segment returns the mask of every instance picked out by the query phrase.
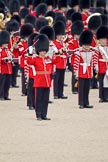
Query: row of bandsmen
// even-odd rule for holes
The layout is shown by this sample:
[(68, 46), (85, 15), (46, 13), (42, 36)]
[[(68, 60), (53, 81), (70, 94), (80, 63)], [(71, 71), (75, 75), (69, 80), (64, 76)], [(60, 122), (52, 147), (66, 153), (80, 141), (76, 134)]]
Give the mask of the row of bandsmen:
[[(48, 26), (48, 24), (41, 23), (47, 19), (43, 18), (45, 17), (37, 18), (36, 24), (38, 24), (38, 30), (33, 30), (33, 24), (31, 25), (26, 22), (25, 25), (22, 25), (20, 31), (18, 32), (19, 28), (19, 24), (14, 18), (6, 23), (6, 30), (1, 31), (0, 36), (0, 46), (1, 44), (0, 52), (1, 50), (0, 57), (0, 78), (1, 85), (0, 89), (2, 95), (0, 96), (1, 100), (8, 100), (9, 84), (10, 86), (9, 79), (11, 73), (12, 75), (12, 68), (14, 68), (16, 64), (20, 64), (20, 68), (22, 73), (22, 91), (23, 95), (26, 95), (26, 79), (29, 78), (28, 89), (28, 105), (31, 110), (33, 107), (37, 107), (36, 114), (38, 118), (46, 118), (48, 103), (49, 92), (50, 82), (54, 74), (54, 99), (62, 98), (64, 99), (68, 98), (63, 95), (64, 77), (66, 66), (67, 59), (71, 60), (70, 64), (73, 69), (73, 77), (79, 85), (78, 91), (79, 95), (79, 102), (80, 108), (93, 108), (89, 103), (88, 95), (89, 93), (89, 83), (91, 79), (92, 75), (93, 66), (96, 73), (99, 72), (100, 88), (100, 102), (107, 101), (107, 66), (107, 44), (108, 30), (106, 25), (108, 21), (107, 17), (103, 13), (105, 21), (102, 18), (102, 14), (92, 14), (86, 22), (82, 21), (81, 13), (76, 12), (71, 15), (71, 23), (73, 24), (68, 24), (68, 29), (66, 32), (66, 21), (64, 16), (60, 15), (55, 18), (59, 20), (55, 20), (52, 27)], [(32, 60), (38, 59), (43, 60), (43, 67), (35, 66), (34, 67), (30, 64), (35, 64), (27, 55), (29, 50), (29, 55), (33, 55), (33, 47), (35, 48), (33, 57), (37, 57)], [(99, 43), (94, 49), (92, 44), (96, 44), (96, 39), (94, 39), (92, 32), (97, 33), (97, 36)], [(34, 80), (34, 87), (42, 87), (38, 89), (40, 90), (34, 92), (34, 88), (30, 89), (32, 86)], [(39, 4), (38, 8), (44, 9), (45, 4)], [(39, 33), (46, 34), (51, 42), (44, 36), (40, 36)], [(48, 91), (44, 94), (43, 91), (44, 87), (48, 87)], [(46, 102), (46, 107), (43, 111), (42, 108)], [(43, 14), (43, 10), (39, 10), (41, 15)], [(103, 85), (104, 77), (106, 83)], [(28, 69), (32, 72), (28, 74)], [(52, 68), (52, 65), (55, 65), (55, 68)], [(31, 16), (28, 22), (30, 23)], [(42, 45), (40, 46), (39, 39)], [(50, 44), (50, 51), (49, 48), (49, 42)], [(40, 81), (39, 78), (44, 80)], [(11, 33), (11, 39), (9, 38)], [(43, 55), (47, 52), (47, 55)], [(46, 69), (48, 64), (48, 70)], [(51, 78), (47, 77), (50, 75)], [(35, 97), (35, 103), (34, 100), (34, 95)], [(35, 61), (38, 63), (40, 61)], [(67, 35), (64, 34), (67, 32)], [(47, 40), (44, 42), (43, 40)], [(84, 47), (87, 45), (88, 47)], [(41, 96), (45, 95), (45, 97)], [(39, 114), (43, 114), (40, 116)], [(47, 25), (44, 27), (42, 26)]]

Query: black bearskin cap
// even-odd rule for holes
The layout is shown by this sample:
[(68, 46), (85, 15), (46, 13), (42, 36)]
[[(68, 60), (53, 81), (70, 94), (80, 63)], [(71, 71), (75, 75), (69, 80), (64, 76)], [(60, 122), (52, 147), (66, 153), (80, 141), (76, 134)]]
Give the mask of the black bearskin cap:
[(19, 29), (19, 23), (15, 20), (11, 20), (7, 22), (6, 25), (6, 30), (10, 32), (14, 31), (18, 31)]
[(9, 4), (9, 8), (11, 13), (15, 12), (19, 12), (20, 8), (20, 5), (19, 0), (10, 0)]
[(1, 31), (0, 32), (0, 45), (4, 44), (8, 44), (10, 41), (10, 35), (8, 31), (7, 30), (3, 30)]
[(91, 31), (87, 30), (86, 30), (82, 32), (79, 39), (79, 44), (80, 46), (85, 45), (91, 45), (93, 38), (93, 33)]
[(44, 3), (40, 3), (36, 8), (36, 12), (37, 16), (42, 15), (40, 14), (45, 15), (47, 11), (47, 5)]
[(56, 16), (56, 15), (54, 11), (48, 11), (45, 16), (45, 17), (49, 16), (53, 18), (54, 21)]
[(65, 16), (60, 15), (62, 16), (58, 16), (55, 18), (55, 22), (62, 21), (66, 26), (66, 20)]
[(35, 48), (38, 55), (38, 52), (44, 51), (48, 52), (49, 48), (49, 40), (47, 36), (43, 34), (39, 34), (36, 38), (36, 41)]
[(24, 24), (29, 23), (33, 25), (33, 27), (35, 27), (36, 21), (36, 20), (35, 16), (28, 14), (25, 18), (24, 23), (26, 23)]
[(96, 30), (102, 25), (102, 21), (101, 16), (95, 15), (96, 16), (92, 16), (89, 20), (88, 23), (88, 28), (91, 30)]
[(25, 7), (26, 8), (23, 8), (21, 9), (19, 14), (21, 19), (24, 19), (26, 16), (27, 15), (29, 14), (29, 9)]
[(102, 7), (106, 8), (106, 4), (107, 0), (97, 0), (96, 3), (96, 7)]
[(28, 24), (24, 24), (21, 28), (20, 33), (21, 38), (29, 37), (33, 32), (33, 27), (30, 23), (26, 23)]
[(84, 28), (84, 25), (82, 21), (76, 21), (72, 24), (71, 29), (71, 34), (73, 35), (77, 34), (75, 35), (80, 35), (82, 32)]
[(27, 7), (30, 7), (28, 6), (33, 4), (33, 0), (27, 0)]
[(55, 0), (45, 0), (45, 2), (47, 5), (48, 7), (50, 5), (54, 7), (55, 5)]
[(79, 0), (79, 3), (80, 9), (89, 9), (91, 5), (91, 0)]
[(27, 1), (25, 0), (19, 0), (20, 2), (20, 6), (22, 6), (27, 7)]
[(32, 2), (33, 6), (34, 10), (41, 2), (41, 0), (33, 0), (33, 4)]
[(6, 10), (5, 9), (5, 3), (2, 1), (0, 1), (0, 9)]
[(69, 0), (69, 6), (72, 8), (77, 5), (79, 5), (79, 0)]
[(21, 19), (19, 15), (13, 15), (11, 18), (11, 20), (16, 20), (20, 25), (21, 23)]
[(44, 18), (38, 18), (36, 21), (36, 26), (35, 24), (36, 31), (39, 31), (43, 26), (48, 25), (48, 20)]
[(74, 13), (76, 12), (72, 9), (69, 9), (66, 13), (66, 18), (67, 20), (71, 20), (71, 17), (73, 13)]
[(102, 21), (102, 25), (107, 26), (108, 26), (108, 15), (102, 14), (101, 16), (100, 14)]
[(55, 32), (55, 36), (60, 35), (65, 35), (65, 24), (61, 21), (56, 21), (58, 22), (54, 23), (53, 27)]
[(29, 36), (28, 41), (28, 46), (31, 46), (35, 43), (36, 37), (38, 34), (37, 33), (33, 33)]
[(102, 26), (99, 28), (98, 29), (96, 33), (97, 39), (101, 39), (104, 38), (108, 39), (108, 27), (106, 26)]
[(45, 26), (41, 28), (40, 33), (43, 34), (47, 35), (47, 36), (49, 40), (53, 40), (55, 38), (55, 34), (54, 29), (50, 26)]
[(78, 20), (82, 21), (82, 17), (81, 13), (77, 12), (75, 12), (71, 15), (71, 19), (72, 23)]
[(58, 5), (59, 9), (63, 7), (66, 7), (67, 9), (67, 0), (58, 0)]

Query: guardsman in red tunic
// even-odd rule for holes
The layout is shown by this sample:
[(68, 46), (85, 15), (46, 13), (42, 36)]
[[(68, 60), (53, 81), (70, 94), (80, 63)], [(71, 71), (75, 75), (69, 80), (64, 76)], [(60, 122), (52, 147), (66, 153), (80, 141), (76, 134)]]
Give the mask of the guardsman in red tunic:
[(92, 77), (93, 64), (94, 66), (95, 64), (95, 68), (96, 67), (98, 60), (98, 56), (97, 52), (96, 55), (90, 48), (92, 42), (93, 36), (92, 32), (88, 30), (82, 32), (79, 39), (79, 43), (81, 47), (75, 54), (74, 64), (73, 68), (74, 66), (74, 73), (76, 77), (77, 79), (78, 77), (79, 90), (78, 88), (79, 101), (80, 109), (87, 108), (93, 108), (93, 106), (89, 104), (89, 95), (90, 85), (90, 81)]
[(38, 56), (34, 58), (30, 57), (28, 59), (28, 64), (30, 65), (34, 65), (36, 72), (36, 74), (34, 78), (34, 86), (36, 90), (36, 94), (35, 109), (37, 120), (51, 120), (48, 118), (47, 117), (48, 104), (49, 98), (49, 93), (51, 85), (51, 76), (50, 78), (52, 67), (52, 61), (50, 57), (46, 56), (47, 51), (48, 53), (49, 47), (49, 41), (47, 36), (43, 34), (39, 34), (36, 38), (36, 42), (35, 47), (36, 52), (38, 55)]
[(12, 56), (10, 50), (9, 52), (8, 44), (10, 40), (10, 35), (8, 31), (4, 30), (0, 32), (0, 100), (10, 100), (9, 95), (10, 79), (10, 77), (12, 73)]
[[(27, 79), (27, 84), (26, 82), (27, 90), (27, 105), (29, 108), (29, 110), (34, 110), (35, 106), (35, 88), (33, 86), (34, 82), (34, 78), (36, 74), (35, 67), (32, 65), (28, 65), (27, 61), (24, 68), (24, 72)], [(28, 40), (28, 53), (32, 55), (32, 58), (36, 57), (36, 53), (34, 48), (35, 40), (35, 39), (37, 35), (37, 33), (32, 33), (34, 34), (31, 34)], [(28, 58), (29, 57), (26, 57), (26, 62)]]
[(56, 37), (54, 41), (52, 42), (54, 43), (57, 50), (56, 49), (56, 53), (53, 58), (55, 63), (56, 73), (55, 71), (54, 82), (54, 99), (62, 98), (63, 99), (67, 99), (66, 95), (65, 97), (63, 93), (64, 89), (64, 82), (65, 72), (67, 60), (67, 55), (63, 40), (63, 36), (65, 35), (65, 26), (63, 22), (59, 21), (57, 22), (53, 25), (53, 26), (55, 33), (55, 37)]
[[(52, 59), (54, 54), (55, 54), (56, 47), (55, 46), (53, 42), (54, 38), (55, 38), (55, 34), (54, 30), (51, 26), (45, 25), (47, 26), (42, 27), (40, 31), (41, 34), (44, 34), (48, 36), (49, 42), (49, 51), (47, 52), (47, 56), (48, 56)], [(53, 81), (54, 75), (54, 66), (52, 66), (51, 80), (52, 79)], [(48, 103), (52, 103), (52, 102), (50, 99)]]
[(79, 3), (80, 3), (80, 7), (82, 16), (82, 19), (84, 24), (84, 28), (88, 27), (87, 26), (87, 22), (86, 21), (88, 17), (89, 17), (91, 13), (90, 12), (91, 0), (80, 0)]
[(54, 12), (59, 12), (63, 13), (64, 17), (65, 16), (67, 8), (67, 0), (58, 0), (58, 8), (54, 9)]
[(24, 68), (25, 62), (24, 64), (25, 58), (26, 57), (27, 57), (26, 53), (27, 55), (28, 43), (28, 37), (31, 36), (29, 35), (33, 33), (33, 26), (30, 24), (28, 23), (26, 24), (21, 27), (20, 34), (21, 39), (19, 43), (19, 49), (20, 53), (19, 64), (21, 70), (22, 76), (21, 77), (22, 81), (21, 79), (22, 83), (21, 81), (22, 85), (22, 96), (28, 95), (27, 94), (26, 83), (25, 85), (26, 81), (26, 80), (24, 72)]
[(11, 86), (14, 87), (18, 88), (17, 83), (17, 77), (19, 66), (19, 53), (18, 42), (20, 41), (19, 32), (19, 24), (16, 20), (12, 20), (8, 22), (6, 26), (6, 28), (10, 33), (10, 41), (9, 46), (8, 44), (10, 50), (13, 54), (13, 58), (12, 71), (11, 82)]
[(97, 48), (98, 52), (99, 50), (98, 66), (98, 70), (99, 84), (99, 98), (100, 98), (99, 102), (108, 102), (108, 47), (107, 43), (108, 35), (108, 27), (106, 26), (101, 26), (97, 31), (97, 39), (99, 40), (99, 44)]
[(69, 6), (76, 12), (80, 11), (79, 10), (79, 0), (70, 0), (69, 2)]
[[(101, 18), (99, 13), (96, 13), (92, 14), (92, 15), (88, 17), (88, 28), (93, 34), (93, 38), (91, 46), (94, 47), (96, 47), (98, 44), (98, 42), (96, 38), (96, 33), (97, 29), (101, 26), (102, 22)], [(96, 89), (94, 88), (98, 88), (98, 78), (94, 68), (93, 70), (93, 78), (91, 80), (91, 88)]]
[(83, 21), (77, 21), (73, 23), (71, 27), (71, 35), (72, 35), (69, 41), (68, 42), (68, 50), (70, 50), (69, 62), (72, 68), (72, 77), (71, 81), (72, 89), (72, 93), (74, 94), (78, 93), (78, 84), (77, 84), (78, 82), (75, 77), (74, 75), (73, 66), (75, 56), (74, 52), (75, 54), (75, 51), (77, 51), (79, 47), (79, 39), (80, 35), (84, 28), (84, 26), (82, 22)]

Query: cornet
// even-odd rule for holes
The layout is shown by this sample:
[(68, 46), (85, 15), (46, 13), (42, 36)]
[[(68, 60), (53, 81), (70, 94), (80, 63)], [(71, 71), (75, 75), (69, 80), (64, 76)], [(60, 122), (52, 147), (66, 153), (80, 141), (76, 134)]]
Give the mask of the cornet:
[(51, 26), (53, 25), (53, 18), (50, 16), (46, 16), (48, 17), (44, 17), (48, 20), (48, 25)]

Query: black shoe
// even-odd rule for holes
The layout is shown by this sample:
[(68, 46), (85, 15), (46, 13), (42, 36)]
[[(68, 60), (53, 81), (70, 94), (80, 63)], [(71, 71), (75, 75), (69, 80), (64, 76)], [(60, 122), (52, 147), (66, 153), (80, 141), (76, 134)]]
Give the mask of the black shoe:
[(42, 118), (41, 117), (37, 117), (38, 122), (39, 121), (42, 121)]
[(34, 110), (34, 107), (29, 106), (29, 110)]
[(11, 98), (5, 97), (4, 96), (4, 100), (11, 100)]
[(19, 88), (19, 86), (17, 85), (13, 85), (12, 88)]
[(42, 120), (51, 120), (51, 119), (46, 117), (42, 117)]
[(67, 99), (69, 97), (65, 96), (62, 96), (58, 98), (64, 99)]
[(64, 84), (65, 87), (69, 86), (67, 85), (69, 84)]
[(84, 109), (85, 107), (82, 105), (79, 106), (80, 109)]
[(51, 104), (54, 102), (49, 100), (48, 103)]
[(27, 94), (22, 93), (21, 97), (22, 96), (27, 96)]
[(93, 108), (93, 105), (86, 105), (83, 107), (88, 108)]
[(78, 94), (78, 92), (76, 90), (75, 92), (71, 92), (74, 94)]

